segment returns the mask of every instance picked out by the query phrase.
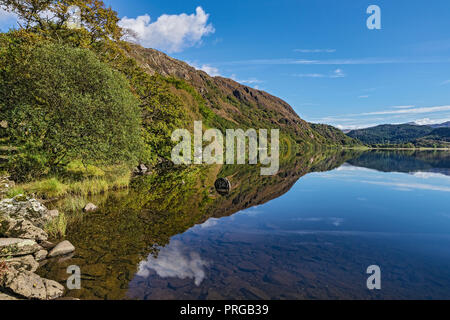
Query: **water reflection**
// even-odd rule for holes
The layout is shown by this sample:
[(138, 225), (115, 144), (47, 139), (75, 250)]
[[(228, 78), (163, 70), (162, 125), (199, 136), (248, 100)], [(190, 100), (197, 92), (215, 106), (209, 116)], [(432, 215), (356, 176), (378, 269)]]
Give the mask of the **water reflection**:
[(148, 278), (153, 270), (160, 278), (166, 278), (193, 279), (196, 286), (199, 286), (205, 278), (205, 267), (209, 266), (209, 263), (201, 258), (199, 253), (192, 251), (181, 243), (180, 241), (174, 241), (166, 247), (161, 249), (157, 258), (150, 254), (147, 261), (140, 263), (136, 276), (142, 278)]
[[(74, 297), (94, 299), (315, 299), (450, 298), (450, 209), (448, 199), (450, 180), (445, 173), (450, 166), (449, 152), (378, 152), (342, 151), (306, 153), (283, 163), (277, 176), (261, 178), (258, 168), (236, 166), (189, 168), (137, 180), (128, 195), (110, 195), (102, 205), (100, 211), (86, 217), (78, 224), (70, 228), (68, 238), (77, 248), (76, 254), (69, 262), (52, 261), (42, 269), (45, 276), (63, 281), (66, 277), (65, 268), (72, 264), (80, 265), (83, 276), (81, 291), (67, 293)], [(366, 287), (366, 267), (373, 264), (381, 265), (385, 281), (382, 292), (369, 292)], [(213, 182), (222, 177), (229, 178), (233, 187), (227, 195), (218, 195)]]

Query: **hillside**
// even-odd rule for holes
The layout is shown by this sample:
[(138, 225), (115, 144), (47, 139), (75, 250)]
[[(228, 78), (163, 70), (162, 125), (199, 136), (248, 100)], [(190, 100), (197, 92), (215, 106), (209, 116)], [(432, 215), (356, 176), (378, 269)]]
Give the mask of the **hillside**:
[[(127, 51), (149, 75), (159, 74), (164, 77), (177, 79), (171, 82), (172, 91), (183, 100), (184, 105), (192, 116), (198, 119), (202, 118), (207, 125), (221, 129), (234, 128), (280, 128), (282, 132), (289, 134), (296, 141), (300, 143), (327, 143), (326, 138), (314, 131), (310, 124), (300, 118), (289, 104), (280, 99), (265, 92), (248, 87), (230, 79), (219, 77), (211, 77), (206, 73), (190, 66), (186, 63), (175, 59), (157, 50), (144, 48), (138, 45), (130, 44)], [(195, 99), (196, 92), (200, 95), (202, 99)], [(186, 82), (191, 88), (187, 87)]]
[(370, 128), (355, 130), (351, 131), (347, 134), (348, 136), (359, 140), (364, 143), (369, 145), (380, 144), (396, 144), (409, 143), (417, 139), (425, 136), (429, 134), (433, 131), (433, 128), (426, 126), (422, 126), (407, 124), (403, 124), (401, 125), (382, 125)]
[(346, 135), (344, 132), (330, 125), (322, 124), (317, 124), (309, 123), (312, 129), (326, 139), (328, 144), (339, 145), (354, 146), (361, 145), (363, 144), (359, 141)]
[(450, 121), (449, 121), (439, 124), (430, 125), (430, 127), (435, 128), (450, 128)]

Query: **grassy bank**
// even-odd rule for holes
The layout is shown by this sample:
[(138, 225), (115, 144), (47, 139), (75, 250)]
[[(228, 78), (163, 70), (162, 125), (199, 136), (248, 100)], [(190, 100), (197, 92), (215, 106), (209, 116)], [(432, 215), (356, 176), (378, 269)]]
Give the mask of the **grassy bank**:
[(91, 166), (84, 167), (81, 163), (75, 162), (69, 165), (63, 172), (43, 179), (17, 185), (8, 192), (8, 197), (13, 197), (19, 194), (24, 194), (43, 199), (56, 199), (63, 198), (70, 195), (75, 196), (86, 196), (100, 194), (104, 193), (110, 190), (116, 190), (128, 188), (132, 173), (129, 167), (125, 166), (113, 166), (102, 168)]

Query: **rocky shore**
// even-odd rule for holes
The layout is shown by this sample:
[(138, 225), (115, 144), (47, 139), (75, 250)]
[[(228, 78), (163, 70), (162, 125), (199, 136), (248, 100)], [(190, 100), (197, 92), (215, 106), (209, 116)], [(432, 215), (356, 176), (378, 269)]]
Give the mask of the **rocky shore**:
[(49, 210), (37, 200), (20, 195), (13, 198), (0, 201), (0, 300), (16, 300), (20, 299), (53, 300), (62, 297), (64, 293), (64, 287), (58, 282), (40, 277), (35, 272), (46, 260), (72, 253), (76, 250), (70, 242), (66, 241), (56, 244), (49, 242), (49, 237), (44, 227), (59, 215), (58, 210)]

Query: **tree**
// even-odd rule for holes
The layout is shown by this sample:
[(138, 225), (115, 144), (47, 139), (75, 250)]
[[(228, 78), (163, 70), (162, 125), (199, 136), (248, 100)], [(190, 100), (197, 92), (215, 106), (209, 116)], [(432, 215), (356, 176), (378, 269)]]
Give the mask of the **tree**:
[(76, 5), (80, 10), (82, 27), (90, 33), (92, 42), (100, 40), (112, 41), (117, 41), (121, 39), (123, 35), (123, 31), (118, 25), (119, 19), (117, 13), (111, 7), (107, 8), (103, 1), (97, 0), (0, 0), (0, 6), (8, 11), (16, 13), (26, 29), (35, 28), (37, 27), (43, 30), (59, 29), (63, 27), (70, 17), (69, 8)]
[(10, 171), (20, 179), (24, 169), (23, 164), (30, 160), (33, 168), (38, 164), (36, 171), (44, 173), (43, 167), (52, 170), (75, 159), (81, 160), (86, 164), (110, 164), (122, 162), (137, 162), (143, 151), (141, 127), (141, 116), (138, 101), (130, 90), (129, 84), (125, 77), (97, 59), (94, 53), (86, 49), (74, 48), (56, 44), (47, 44), (35, 47), (20, 45), (11, 45), (7, 51), (0, 51), (0, 116), (8, 122), (9, 134), (18, 146), (22, 146), (22, 153), (33, 155), (29, 159), (15, 159), (21, 163), (16, 171), (14, 160)]

